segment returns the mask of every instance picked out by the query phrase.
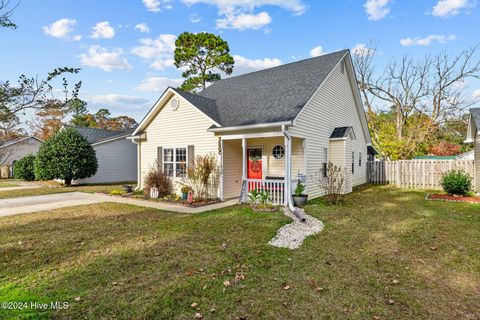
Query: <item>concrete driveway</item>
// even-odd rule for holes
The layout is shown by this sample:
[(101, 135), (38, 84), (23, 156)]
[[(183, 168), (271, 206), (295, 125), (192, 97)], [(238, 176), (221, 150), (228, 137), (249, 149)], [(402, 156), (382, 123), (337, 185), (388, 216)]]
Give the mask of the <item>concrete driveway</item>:
[(0, 199), (0, 217), (26, 213), (50, 210), (65, 207), (97, 203), (106, 201), (103, 198), (90, 194), (79, 192), (70, 192), (68, 193), (64, 193), (44, 195), (31, 196), (6, 199)]

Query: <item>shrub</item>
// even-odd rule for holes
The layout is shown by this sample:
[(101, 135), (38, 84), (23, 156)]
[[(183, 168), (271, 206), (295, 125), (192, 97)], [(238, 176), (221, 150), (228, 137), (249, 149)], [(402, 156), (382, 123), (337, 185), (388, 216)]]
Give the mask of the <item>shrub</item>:
[(185, 184), (190, 186), (194, 193), (196, 198), (202, 200), (209, 198), (210, 194), (210, 190), (215, 178), (218, 171), (218, 167), (216, 159), (214, 154), (209, 154), (205, 155), (199, 155), (193, 160), (192, 165), (188, 166), (187, 171), (187, 177)]
[(333, 164), (334, 163), (328, 162), (326, 169), (326, 175), (324, 176), (323, 170), (319, 171), (316, 175), (320, 177), (318, 180), (320, 186), (324, 189), (325, 193), (325, 199), (328, 204), (337, 204), (341, 199), (344, 191), (345, 185), (345, 170), (340, 167)]
[(95, 174), (98, 167), (95, 151), (85, 138), (82, 137), (79, 132), (72, 128), (67, 128), (60, 131), (45, 142), (40, 147), (35, 162), (35, 174), (37, 178), (43, 180), (58, 179), (62, 179), (67, 186), (71, 185), (72, 180), (87, 178)]
[(109, 192), (111, 193), (108, 194), (116, 196), (120, 195), (124, 195), (126, 192), (122, 190), (116, 189), (113, 190)]
[(171, 194), (173, 192), (173, 188), (172, 183), (169, 177), (168, 177), (159, 169), (157, 165), (153, 166), (145, 177), (145, 182), (144, 195), (149, 198), (150, 194), (150, 190), (153, 188), (157, 188), (159, 193), (159, 197), (161, 198)]
[(453, 195), (459, 195), (466, 196), (471, 189), (472, 180), (468, 173), (462, 170), (451, 170), (443, 175), (440, 183), (446, 193)]
[(19, 160), (15, 163), (14, 170), (14, 177), (17, 179), (21, 179), (29, 181), (31, 181), (35, 180), (34, 164), (35, 160), (35, 156), (31, 154), (30, 154)]

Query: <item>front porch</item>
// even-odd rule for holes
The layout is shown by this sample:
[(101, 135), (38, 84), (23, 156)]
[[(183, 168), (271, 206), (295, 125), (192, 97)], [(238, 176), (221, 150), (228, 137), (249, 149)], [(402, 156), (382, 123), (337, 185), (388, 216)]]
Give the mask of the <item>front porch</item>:
[(224, 199), (239, 198), (240, 202), (248, 201), (248, 193), (254, 190), (268, 190), (273, 205), (286, 205), (288, 197), (296, 186), (298, 180), (305, 181), (305, 146), (304, 139), (293, 137), (286, 138), (281, 131), (267, 134), (266, 133), (245, 137), (222, 135), (221, 139), (222, 161), (222, 187)]

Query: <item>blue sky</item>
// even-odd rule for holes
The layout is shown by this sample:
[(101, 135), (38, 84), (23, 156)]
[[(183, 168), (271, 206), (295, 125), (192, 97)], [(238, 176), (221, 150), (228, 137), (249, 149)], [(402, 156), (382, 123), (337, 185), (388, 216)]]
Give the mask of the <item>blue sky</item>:
[[(205, 31), (220, 34), (229, 44), (236, 61), (235, 75), (346, 48), (358, 48), (372, 40), (376, 42), (380, 54), (376, 57), (381, 64), (391, 59), (406, 54), (420, 58), (427, 54), (445, 50), (455, 53), (479, 43), (480, 9), (475, 0), (348, 0), (342, 1), (268, 0), (125, 0), (80, 1), (22, 0), (11, 19), (20, 26), (17, 30), (0, 29), (2, 44), (0, 51), (1, 71), (0, 80), (14, 80), (21, 74), (43, 76), (57, 66), (81, 67), (81, 73), (71, 80), (82, 79), (81, 98), (87, 100), (91, 112), (106, 106), (116, 115), (126, 114), (140, 120), (167, 85), (179, 85), (180, 73), (172, 66), (173, 44), (176, 36), (184, 31), (195, 32)], [(465, 88), (473, 93), (480, 88), (480, 83), (471, 81)]]

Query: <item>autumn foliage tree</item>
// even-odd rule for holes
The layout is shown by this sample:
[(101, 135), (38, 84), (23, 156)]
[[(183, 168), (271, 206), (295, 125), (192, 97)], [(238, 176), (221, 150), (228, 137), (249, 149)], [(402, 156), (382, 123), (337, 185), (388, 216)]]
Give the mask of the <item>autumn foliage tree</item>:
[(452, 143), (445, 141), (441, 141), (441, 142), (435, 145), (430, 149), (430, 153), (434, 155), (441, 156), (450, 156), (459, 154), (461, 151), (461, 147), (457, 144)]

